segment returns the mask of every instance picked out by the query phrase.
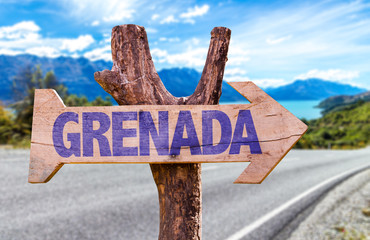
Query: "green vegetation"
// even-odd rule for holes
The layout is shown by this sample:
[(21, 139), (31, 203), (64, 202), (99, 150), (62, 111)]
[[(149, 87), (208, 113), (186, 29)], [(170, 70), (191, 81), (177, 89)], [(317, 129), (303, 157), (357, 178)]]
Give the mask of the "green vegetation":
[[(303, 120), (309, 127), (307, 132), (300, 141), (296, 144), (295, 148), (318, 149), (326, 148), (339, 149), (351, 149), (364, 147), (370, 144), (370, 109), (369, 92), (352, 96), (340, 96), (329, 98), (320, 103), (325, 115), (321, 118), (308, 121)], [(53, 72), (49, 72), (44, 75), (38, 65), (36, 68), (27, 67), (20, 72), (13, 80), (13, 97), (16, 103), (10, 104), (8, 111), (0, 102), (0, 144), (8, 144), (20, 147), (28, 147), (30, 143), (34, 98), (35, 89), (52, 88), (56, 90), (67, 106), (110, 106), (112, 103), (109, 97), (105, 99), (98, 97), (90, 103), (86, 96), (78, 96), (74, 94), (69, 94), (67, 87), (60, 83)]]
[(21, 71), (18, 75), (14, 77), (12, 87), (13, 97), (16, 102), (9, 106), (13, 111), (7, 111), (4, 106), (0, 103), (0, 144), (10, 144), (17, 147), (28, 147), (30, 144), (30, 138), (31, 132), (35, 89), (40, 89), (51, 88), (56, 90), (67, 106), (111, 106), (112, 104), (109, 97), (105, 99), (98, 97), (90, 103), (85, 96), (78, 96), (74, 94), (69, 94), (67, 87), (59, 83), (53, 72), (47, 72), (44, 77), (39, 65), (35, 68), (27, 67)]
[(322, 114), (326, 114), (330, 112), (339, 111), (345, 108), (346, 106), (354, 104), (359, 101), (369, 102), (370, 100), (370, 91), (368, 91), (360, 94), (354, 95), (353, 96), (347, 95), (342, 95), (330, 97), (321, 102), (318, 106), (319, 108), (323, 109)]
[(370, 102), (367, 102), (360, 100), (355, 103), (341, 106), (337, 106), (335, 110), (333, 109), (321, 118), (308, 121), (303, 120), (308, 126), (308, 130), (301, 140), (296, 144), (295, 148), (301, 148), (318, 149), (322, 148), (343, 149), (353, 149), (367, 146), (370, 142)]

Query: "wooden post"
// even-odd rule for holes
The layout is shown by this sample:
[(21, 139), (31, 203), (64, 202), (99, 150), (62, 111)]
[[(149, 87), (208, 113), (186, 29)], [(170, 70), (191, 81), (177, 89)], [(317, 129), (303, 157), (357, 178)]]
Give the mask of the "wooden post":
[[(222, 82), (227, 56), (231, 30), (223, 27), (217, 27), (212, 30), (208, 54), (201, 78), (193, 94), (188, 97), (175, 97), (166, 90), (155, 69), (150, 52), (146, 33), (144, 27), (129, 24), (117, 26), (112, 29), (112, 37), (111, 42), (113, 66), (111, 71), (105, 70), (94, 74), (95, 80), (121, 105), (207, 105), (218, 104), (221, 93)], [(158, 240), (169, 240), (182, 239), (186, 240), (195, 239), (201, 239), (201, 210), (202, 206), (201, 179), (201, 164), (151, 164), (153, 177), (158, 189), (160, 212), (160, 228)]]

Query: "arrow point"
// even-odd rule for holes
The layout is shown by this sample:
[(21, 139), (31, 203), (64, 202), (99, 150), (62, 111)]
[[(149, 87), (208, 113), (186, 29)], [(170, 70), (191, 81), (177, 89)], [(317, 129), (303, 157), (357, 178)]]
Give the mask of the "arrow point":
[[(259, 122), (261, 125), (266, 124), (263, 126), (271, 126), (274, 124), (275, 128), (260, 128), (265, 132), (263, 134), (270, 133), (271, 137), (264, 139), (263, 144), (269, 151), (261, 157), (254, 159), (251, 163), (236, 180), (234, 183), (241, 183), (258, 184), (263, 181), (307, 130), (307, 126), (301, 121), (251, 81), (245, 82), (228, 82), (232, 87), (256, 106), (258, 105), (254, 111), (269, 118), (263, 118), (264, 123)], [(271, 125), (268, 121), (272, 122)]]
[[(284, 149), (280, 153), (276, 152), (276, 157), (270, 157), (266, 156), (265, 158), (257, 159), (251, 162), (248, 166), (236, 180), (234, 183), (240, 184), (244, 183), (253, 184), (260, 184), (271, 172), (302, 136), (307, 128), (307, 127), (303, 122), (298, 136), (292, 136), (288, 138), (283, 140), (280, 144), (281, 149)], [(298, 118), (297, 121), (301, 122)]]

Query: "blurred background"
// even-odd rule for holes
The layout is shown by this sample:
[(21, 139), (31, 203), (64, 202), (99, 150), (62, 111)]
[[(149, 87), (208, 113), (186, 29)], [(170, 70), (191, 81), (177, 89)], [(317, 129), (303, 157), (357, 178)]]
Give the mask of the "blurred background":
[[(253, 81), (294, 114), (309, 124), (309, 131), (296, 147), (303, 148), (354, 148), (365, 147), (370, 139), (369, 116), (370, 61), (368, 56), (370, 52), (370, 3), (365, 1), (209, 1), (108, 1), (18, 1), (6, 0), (0, 2), (0, 101), (0, 143), (28, 147), (31, 127), (33, 92), (34, 88), (55, 88), (68, 106), (116, 104), (93, 79), (93, 72), (111, 68), (110, 31), (115, 25), (132, 23), (146, 27), (149, 43), (156, 68), (167, 89), (176, 96), (186, 96), (192, 93), (199, 79), (206, 57), (211, 31), (214, 26), (225, 26), (232, 30), (231, 42), (223, 81)], [(221, 103), (247, 101), (224, 82)]]
[[(0, 176), (5, 185), (1, 185), (0, 223), (0, 239), (51, 239), (95, 239), (115, 239), (119, 236), (129, 239), (153, 239), (140, 237), (140, 231), (149, 236), (156, 236), (157, 225), (145, 232), (146, 226), (134, 225), (142, 220), (137, 216), (145, 216), (149, 212), (156, 220), (157, 210), (134, 212), (135, 206), (120, 205), (115, 191), (122, 190), (110, 177), (110, 187), (92, 176), (79, 185), (80, 190), (72, 190), (73, 176), (68, 177), (69, 188), (62, 184), (64, 177), (55, 176), (55, 184), (45, 188), (26, 185), (32, 119), (34, 90), (38, 88), (54, 88), (67, 106), (106, 106), (118, 104), (94, 81), (94, 72), (112, 68), (112, 61), (110, 44), (111, 30), (114, 26), (124, 24), (136, 24), (145, 27), (152, 56), (158, 73), (167, 89), (175, 96), (186, 96), (192, 94), (201, 75), (206, 58), (212, 28), (218, 26), (229, 27), (232, 32), (220, 104), (247, 103), (245, 99), (228, 85), (227, 81), (252, 81), (309, 126), (308, 131), (294, 148), (309, 150), (297, 150), (287, 157), (293, 163), (298, 161), (312, 171), (306, 174), (313, 182), (303, 181), (304, 172), (294, 180), (276, 187), (297, 184), (289, 188), (293, 191), (304, 190), (325, 180), (326, 173), (338, 174), (357, 165), (354, 161), (369, 162), (369, 150), (346, 151), (350, 149), (369, 149), (370, 129), (370, 1), (324, 1), (163, 1), (133, 0), (127, 1), (47, 0), (0, 0), (0, 163), (1, 167)], [(216, 195), (229, 196), (228, 187), (220, 187), (212, 183), (223, 174), (210, 173), (220, 168), (215, 165), (205, 169), (205, 186), (210, 188), (204, 194), (205, 212), (212, 216), (208, 206), (220, 206), (220, 199), (207, 197)], [(231, 220), (212, 222), (211, 217), (204, 217), (205, 239), (224, 239), (240, 226)], [(62, 204), (59, 200), (44, 203), (46, 208), (35, 218), (43, 223), (35, 226), (29, 223), (35, 220), (30, 214), (36, 205), (29, 204), (42, 192), (46, 195), (58, 188), (63, 188), (67, 202)], [(119, 232), (120, 224), (108, 226), (90, 220), (102, 218), (113, 220), (116, 215), (108, 205), (129, 212), (132, 219), (126, 223), (133, 235), (108, 235)], [(255, 206), (251, 200), (249, 207), (235, 204), (234, 217), (245, 207), (247, 220), (240, 215), (239, 222), (251, 221), (271, 210), (266, 206), (255, 212)], [(73, 170), (86, 177), (90, 173), (105, 176), (103, 170), (112, 173), (119, 167), (101, 168), (94, 166), (82, 168), (76, 166)], [(232, 191), (235, 196), (249, 197), (262, 189), (250, 185)], [(67, 212), (61, 213), (63, 224), (57, 226), (58, 218), (48, 215), (57, 208), (63, 205)], [(106, 207), (98, 203), (108, 200), (93, 192), (98, 189), (114, 195)], [(151, 182), (148, 168), (120, 167), (121, 171), (144, 172)], [(147, 205), (145, 198), (137, 192), (137, 198), (133, 197), (125, 203)], [(82, 211), (68, 212), (68, 205), (79, 193), (81, 197), (73, 206)], [(288, 176), (282, 166), (271, 181)], [(119, 176), (126, 183), (142, 184), (141, 180), (127, 177)], [(150, 185), (145, 194), (151, 194), (148, 199), (156, 198), (155, 187)], [(233, 223), (235, 227), (225, 228), (219, 235), (212, 231), (224, 228), (226, 223)], [(86, 235), (86, 231), (78, 231), (79, 223), (86, 227), (94, 235)], [(85, 199), (98, 199), (96, 204), (84, 206)], [(46, 230), (45, 226), (58, 229), (55, 236)], [(333, 165), (339, 166), (339, 160), (347, 164), (335, 170), (330, 170)], [(309, 165), (310, 161), (322, 166), (321, 170)], [(288, 200), (271, 199), (277, 205)], [(220, 209), (215, 217), (224, 218)], [(235, 176), (231, 176), (225, 183), (230, 184)], [(66, 229), (70, 229), (70, 235), (62, 234)], [(292, 192), (287, 198), (295, 196), (299, 192)], [(71, 171), (71, 168), (63, 167), (63, 171)], [(105, 226), (104, 230), (97, 232), (100, 226)], [(78, 223), (71, 218), (84, 220)], [(25, 209), (17, 208), (19, 202)], [(98, 212), (91, 210), (99, 206)], [(343, 234), (341, 228), (335, 232)], [(11, 174), (18, 178), (8, 178)]]

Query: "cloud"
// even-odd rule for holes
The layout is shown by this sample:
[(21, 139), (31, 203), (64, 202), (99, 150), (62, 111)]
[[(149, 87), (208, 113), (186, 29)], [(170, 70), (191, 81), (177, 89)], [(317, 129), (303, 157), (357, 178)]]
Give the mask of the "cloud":
[(184, 23), (186, 23), (195, 24), (195, 20), (190, 18), (186, 19), (185, 18)]
[(246, 67), (247, 62), (249, 62), (251, 58), (250, 57), (251, 53), (250, 52), (247, 48), (240, 44), (238, 44), (235, 41), (231, 40), (229, 48), (228, 56), (228, 60), (227, 65), (230, 66), (239, 66)]
[(285, 79), (279, 78), (261, 78), (251, 79), (247, 76), (247, 72), (246, 70), (242, 68), (234, 67), (231, 68), (226, 66), (224, 76), (224, 80), (228, 82), (240, 82), (251, 81), (253, 82), (260, 87), (265, 88), (271, 87), (275, 87), (285, 85), (288, 83)]
[(176, 37), (175, 38), (171, 38), (161, 37), (160, 36), (159, 41), (166, 42), (179, 42), (180, 40), (180, 39)]
[(312, 70), (311, 70), (306, 73), (301, 74), (295, 77), (295, 79), (303, 79), (303, 80), (311, 78), (318, 78), (326, 80), (337, 81), (346, 81), (354, 79), (359, 77), (359, 72), (357, 71), (348, 71), (340, 69), (336, 69), (322, 70), (314, 69)]
[(131, 20), (136, 12), (136, 8), (140, 4), (135, 0), (126, 1), (120, 0), (112, 0), (108, 1), (102, 0), (96, 0), (92, 1), (88, 0), (62, 0), (61, 3), (62, 7), (75, 18), (81, 21), (93, 22), (94, 21), (101, 21), (111, 23), (115, 22), (116, 23), (120, 22), (124, 20)]
[(247, 73), (246, 70), (238, 68), (227, 68), (226, 66), (225, 73), (224, 75), (227, 76), (231, 77), (232, 76), (241, 75), (245, 75)]
[(187, 12), (180, 14), (180, 18), (184, 19), (185, 24), (186, 23), (189, 23), (194, 24), (195, 22), (196, 21), (192, 18), (202, 16), (208, 12), (209, 10), (209, 5), (206, 4), (201, 7), (198, 7), (197, 5), (193, 8), (188, 8)]
[(86, 58), (90, 59), (90, 60), (94, 61), (102, 59), (106, 61), (112, 61), (111, 47), (109, 45), (104, 47), (94, 49), (85, 53), (83, 56)]
[[(209, 5), (205, 4), (206, 5), (200, 6), (202, 7), (196, 6), (193, 8), (189, 8), (188, 7), (187, 12), (182, 13), (176, 18), (173, 14), (169, 15), (161, 20), (160, 23), (160, 24), (164, 24), (175, 23), (179, 22), (179, 17), (185, 23), (189, 23), (194, 24), (196, 20), (192, 19), (196, 17), (202, 16), (208, 12), (209, 10)], [(151, 20), (156, 20), (160, 18), (160, 15), (158, 14), (154, 14), (153, 16), (152, 14)]]
[(151, 18), (151, 20), (155, 20), (159, 18), (161, 16), (158, 14), (153, 14)]
[(187, 11), (187, 12), (180, 14), (180, 18), (190, 19), (195, 17), (202, 16), (208, 12), (210, 7), (208, 7), (210, 6), (206, 4), (200, 7), (196, 6), (193, 8), (189, 8)]
[[(370, 76), (369, 64), (370, 46), (369, 42), (370, 30), (370, 15), (366, 14), (370, 9), (370, 3), (363, 1), (337, 2), (328, 1), (308, 4), (301, 2), (296, 2), (282, 5), (272, 11), (268, 9), (259, 9), (251, 11), (246, 10), (247, 20), (242, 20), (233, 26), (227, 67), (244, 66), (250, 74), (263, 78), (270, 76), (277, 78), (293, 79), (294, 76), (303, 77), (321, 77), (335, 81), (349, 81), (350, 76), (358, 82), (366, 82), (365, 75)], [(348, 75), (337, 69), (353, 69), (361, 71), (361, 77), (356, 77), (359, 72), (353, 71)], [(322, 71), (316, 70), (306, 73), (309, 69), (331, 69), (332, 71)], [(245, 60), (241, 65), (239, 60), (235, 61), (235, 55)], [(238, 50), (244, 50), (245, 54), (240, 54)], [(230, 54), (234, 47), (239, 49)]]
[(168, 51), (160, 48), (155, 48), (151, 49), (151, 53), (153, 60), (157, 65), (169, 67), (185, 67), (194, 68), (200, 71), (204, 66), (208, 51), (208, 47), (200, 41), (200, 39), (194, 37), (186, 40), (181, 40), (177, 38), (171, 39), (166, 38), (161, 40), (171, 41), (176, 44), (171, 44), (173, 48)]
[(102, 21), (103, 20), (105, 22), (119, 22), (124, 20), (125, 19), (132, 19), (132, 14), (136, 11), (132, 10), (127, 10), (125, 14), (118, 12), (111, 15), (108, 16), (110, 17), (103, 17)]
[(15, 39), (35, 39), (39, 38), (39, 36), (38, 32), (42, 29), (32, 21), (23, 21), (11, 26), (0, 27), (0, 39), (14, 40)]
[(169, 16), (160, 21), (160, 24), (164, 24), (175, 23), (179, 21), (173, 16), (173, 15), (169, 15)]
[(252, 79), (252, 83), (253, 82), (258, 86), (262, 88), (277, 87), (285, 85), (289, 83), (289, 82), (284, 79), (265, 78), (264, 78), (260, 78), (262, 79)]
[(190, 48), (193, 46), (201, 44), (200, 43), (200, 39), (199, 39), (195, 37), (194, 37), (190, 39), (185, 41), (184, 43), (189, 46), (187, 47)]
[(290, 35), (287, 36), (279, 38), (268, 38), (266, 39), (266, 43), (270, 45), (273, 45), (284, 42), (285, 41), (291, 39), (292, 36)]
[(34, 21), (23, 21), (10, 26), (5, 26), (0, 28), (0, 54), (16, 55), (25, 53), (40, 56), (50, 57), (54, 58), (63, 55), (68, 55), (75, 52), (84, 50), (91, 45), (95, 41), (91, 35), (82, 35), (75, 38), (45, 38), (39, 33), (41, 29)]
[(183, 52), (173, 54), (169, 54), (166, 50), (162, 50), (158, 48), (155, 48), (151, 50), (151, 54), (153, 57), (154, 62), (163, 63), (165, 63), (174, 66), (172, 67), (178, 66), (176, 67), (182, 66), (194, 68), (198, 69), (204, 66), (207, 52), (207, 48), (203, 48), (200, 47), (196, 48), (190, 48)]
[(225, 75), (224, 80), (227, 82), (240, 82), (251, 81), (257, 85), (258, 86), (262, 88), (277, 87), (285, 85), (289, 83), (289, 82), (283, 79), (266, 78), (256, 79), (250, 79), (249, 77), (245, 76), (229, 76)]
[(61, 50), (68, 50), (69, 52), (73, 52), (80, 51), (85, 49), (93, 43), (94, 41), (93, 37), (90, 35), (84, 35), (80, 36), (76, 39), (67, 39), (63, 40), (61, 48)]
[(42, 46), (40, 47), (35, 47), (27, 49), (26, 48), (26, 53), (33, 55), (39, 56), (42, 57), (48, 57), (53, 58), (57, 57), (61, 55), (59, 51), (55, 48), (47, 46)]
[(23, 53), (22, 51), (7, 49), (0, 49), (0, 55), (8, 55), (12, 56), (21, 54)]
[(100, 25), (100, 21), (96, 20), (92, 22), (91, 25), (92, 26), (96, 26)]
[(148, 27), (144, 29), (147, 31), (145, 32), (150, 33), (156, 33), (159, 31), (157, 29)]
[(224, 81), (229, 82), (240, 82), (251, 81), (249, 77), (245, 76), (226, 76), (226, 74), (224, 77)]

